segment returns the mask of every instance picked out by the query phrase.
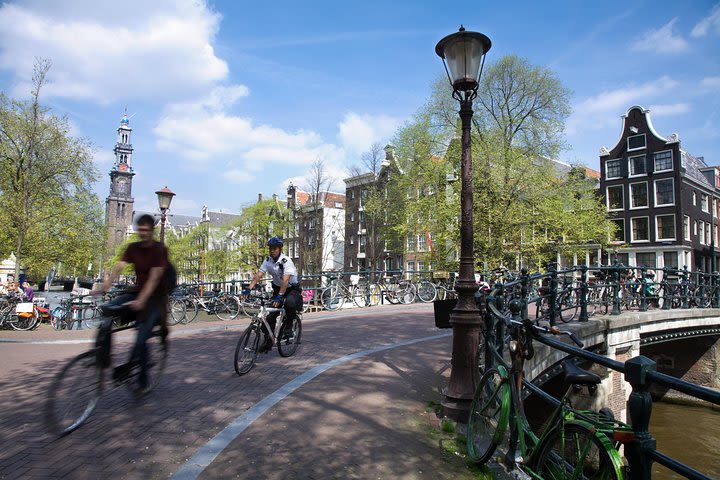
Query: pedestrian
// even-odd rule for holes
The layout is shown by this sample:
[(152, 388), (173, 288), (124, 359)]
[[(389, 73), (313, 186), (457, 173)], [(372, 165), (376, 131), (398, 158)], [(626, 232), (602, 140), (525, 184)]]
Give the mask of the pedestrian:
[(34, 290), (29, 283), (29, 282), (25, 281), (22, 286), (24, 294), (28, 302), (32, 302), (34, 297)]

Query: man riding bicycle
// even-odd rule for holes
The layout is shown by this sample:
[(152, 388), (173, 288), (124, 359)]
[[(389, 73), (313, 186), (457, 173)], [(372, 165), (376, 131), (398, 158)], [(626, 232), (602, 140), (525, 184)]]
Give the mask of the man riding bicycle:
[[(284, 322), (288, 323), (297, 317), (297, 311), (302, 308), (301, 288), (299, 282), (296, 268), (292, 260), (282, 253), (283, 242), (279, 237), (273, 236), (267, 243), (269, 250), (269, 254), (251, 281), (248, 288), (242, 292), (245, 299), (249, 297), (251, 291), (267, 274), (271, 274), (273, 292), (272, 307), (277, 308), (283, 307), (286, 313)], [(272, 338), (263, 325), (263, 332), (265, 336), (265, 342), (259, 351), (268, 352), (272, 347)], [(279, 312), (268, 314), (267, 323), (274, 332)]]
[(115, 305), (127, 304), (130, 309), (136, 313), (135, 323), (138, 333), (128, 364), (118, 366), (112, 376), (120, 378), (127, 373), (136, 361), (140, 368), (135, 394), (136, 398), (142, 396), (148, 387), (147, 368), (148, 363), (146, 343), (152, 332), (154, 326), (159, 323), (163, 328), (163, 342), (167, 333), (163, 315), (165, 308), (167, 289), (166, 270), (168, 266), (168, 251), (164, 244), (153, 239), (155, 218), (145, 213), (137, 219), (137, 232), (141, 241), (129, 244), (121, 259), (113, 268), (97, 292), (107, 292), (122, 271), (129, 263), (135, 267), (137, 294), (119, 295), (111, 303)]

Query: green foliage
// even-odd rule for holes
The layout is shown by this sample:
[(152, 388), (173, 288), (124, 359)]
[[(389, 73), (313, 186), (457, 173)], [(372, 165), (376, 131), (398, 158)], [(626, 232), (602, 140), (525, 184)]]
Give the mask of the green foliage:
[(255, 272), (262, 262), (268, 251), (267, 240), (274, 235), (282, 238), (285, 232), (294, 228), (293, 222), (285, 205), (274, 199), (261, 201), (243, 209), (239, 219), (232, 224), (229, 229), (240, 234), (244, 237), (238, 245), (236, 260), (241, 270)]
[(16, 254), (18, 266), (23, 265), (31, 275), (43, 276), (53, 264), (60, 260), (67, 269), (75, 269), (80, 274), (85, 274), (92, 262), (94, 273), (98, 267), (105, 235), (100, 201), (92, 191), (92, 185), (99, 175), (92, 161), (92, 146), (88, 141), (71, 137), (69, 120), (54, 115), (39, 103), (39, 94), (50, 66), (50, 62), (41, 60), (35, 66), (32, 95), (29, 101), (14, 100), (0, 92), (0, 223), (3, 227), (0, 236), (0, 257), (5, 258), (12, 252)]

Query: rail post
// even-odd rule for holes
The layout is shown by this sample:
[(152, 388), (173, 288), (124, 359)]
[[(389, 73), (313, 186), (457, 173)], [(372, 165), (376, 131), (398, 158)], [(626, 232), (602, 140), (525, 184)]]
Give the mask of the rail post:
[(640, 296), (639, 311), (643, 312), (647, 311), (647, 302), (646, 293), (647, 281), (645, 276), (646, 274), (646, 267), (639, 267), (640, 278), (638, 280), (638, 285), (640, 292)]
[(688, 300), (690, 279), (688, 270), (686, 264), (683, 269), (682, 293), (682, 308), (685, 309), (689, 308), (689, 304)]
[(529, 285), (529, 278), (528, 271), (527, 267), (522, 267), (520, 273), (521, 292), (521, 296), (523, 300), (523, 307), (521, 312), (521, 316), (522, 320), (528, 320), (528, 307)]
[(669, 310), (670, 308), (671, 298), (668, 285), (667, 278), (667, 268), (663, 266), (662, 272), (663, 270), (663, 277), (661, 283), (662, 295), (663, 303), (662, 310)]
[(588, 314), (587, 305), (588, 294), (587, 275), (588, 268), (585, 264), (580, 267), (581, 273), (581, 280), (579, 292), (580, 294), (579, 302), (580, 300), (580, 315), (578, 321), (581, 322), (588, 322), (589, 318)]
[(720, 289), (719, 275), (717, 271), (712, 273), (712, 283), (713, 287), (712, 292), (713, 292), (712, 299), (712, 307), (717, 309), (720, 305)]
[(613, 288), (613, 306), (611, 314), (614, 315), (620, 315), (620, 284), (619, 279), (620, 275), (619, 268), (617, 261), (614, 262), (613, 269), (613, 280), (612, 284)]
[(556, 267), (554, 265), (550, 265), (549, 269), (550, 275), (548, 299), (549, 313), (550, 317), (549, 322), (552, 327), (556, 324), (556, 316), (558, 315), (556, 298), (557, 300), (557, 290), (558, 284)]
[(647, 357), (639, 356), (625, 362), (625, 379), (633, 387), (627, 403), (630, 423), (634, 431), (635, 441), (626, 445), (626, 456), (634, 479), (650, 479), (652, 462), (645, 452), (656, 448), (656, 441), (648, 430), (652, 409), (652, 400), (649, 390), (650, 382), (648, 372), (656, 372), (656, 363)]

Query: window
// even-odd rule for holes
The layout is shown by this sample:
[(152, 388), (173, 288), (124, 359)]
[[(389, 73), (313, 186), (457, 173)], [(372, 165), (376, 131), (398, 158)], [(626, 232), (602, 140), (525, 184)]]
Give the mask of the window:
[(610, 160), (606, 161), (606, 178), (619, 178), (622, 176), (621, 159), (617, 159), (615, 160)]
[(608, 210), (620, 210), (624, 209), (624, 188), (621, 184), (617, 186), (613, 186), (607, 187), (607, 204)]
[(674, 205), (674, 192), (673, 179), (669, 178), (655, 181), (655, 206)]
[(705, 230), (704, 225), (705, 227), (705, 222), (701, 221), (698, 221), (698, 240), (700, 244), (705, 244)]
[(354, 245), (355, 243), (355, 237), (356, 236), (352, 235), (350, 237), (350, 245)]
[(678, 265), (678, 260), (677, 253), (675, 252), (665, 252), (664, 251), (663, 256), (664, 267), (669, 268), (674, 268), (676, 269)]
[(646, 164), (646, 160), (644, 155), (640, 156), (630, 157), (629, 161), (630, 169), (630, 175), (633, 176), (643, 175), (647, 174)]
[(665, 151), (661, 152), (654, 153), (654, 171), (657, 172), (664, 171), (668, 171), (673, 169), (672, 158), (672, 151)]
[(637, 266), (641, 267), (645, 267), (656, 268), (656, 254), (653, 252), (646, 252), (640, 253), (639, 251), (636, 255), (636, 262)]
[(692, 205), (695, 206), (697, 205), (697, 197), (696, 192), (693, 191), (692, 194)]
[(631, 219), (631, 242), (644, 242), (649, 241), (649, 221), (648, 217), (636, 217)]
[(656, 218), (656, 240), (675, 240), (675, 215), (657, 215)]
[(427, 238), (425, 235), (421, 234), (422, 235), (418, 235), (418, 252), (422, 252), (426, 251), (427, 243)]
[(351, 222), (354, 222), (355, 220), (355, 212), (352, 212), (350, 216), (351, 216)]
[(615, 231), (611, 234), (610, 239), (611, 241), (620, 242), (625, 242), (624, 219), (613, 219), (610, 221), (616, 225)]
[(415, 262), (413, 261), (408, 261), (407, 264), (407, 270), (410, 271), (414, 271), (415, 269)]
[(417, 236), (415, 235), (409, 235), (407, 238), (407, 250), (410, 252), (415, 252), (417, 247)]
[(684, 237), (685, 240), (691, 240), (690, 229), (690, 220), (689, 216), (685, 215), (683, 219), (683, 223)]
[(707, 194), (701, 194), (701, 208), (703, 212), (709, 213), (709, 199)]
[(630, 208), (640, 208), (648, 206), (648, 198), (647, 183), (645, 182), (640, 183), (630, 184)]
[(711, 245), (712, 243), (711, 230), (711, 224), (706, 222), (705, 225), (705, 233), (706, 245)]
[(639, 135), (631, 136), (627, 138), (628, 151), (638, 150), (646, 148), (646, 143), (645, 134), (641, 134)]
[(698, 223), (697, 221), (693, 221), (693, 235), (697, 236), (698, 234)]

